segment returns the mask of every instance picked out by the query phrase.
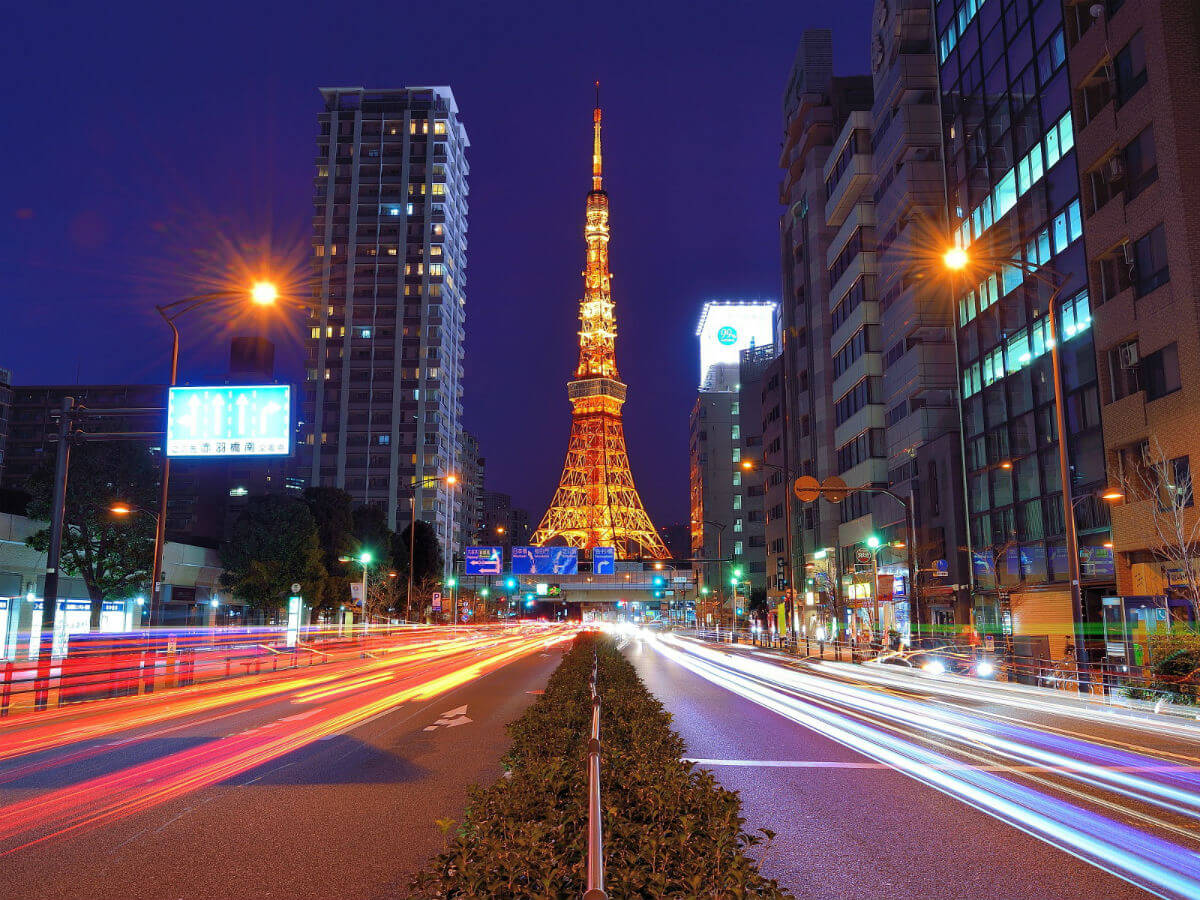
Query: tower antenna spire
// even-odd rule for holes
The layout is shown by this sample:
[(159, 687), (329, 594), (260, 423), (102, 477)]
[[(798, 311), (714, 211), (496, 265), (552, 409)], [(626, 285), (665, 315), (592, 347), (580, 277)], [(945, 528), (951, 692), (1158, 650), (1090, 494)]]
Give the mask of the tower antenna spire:
[(601, 141), (601, 123), (602, 115), (599, 97), (599, 83), (598, 79), (595, 83), (596, 101), (593, 114), (594, 130), (593, 165), (593, 191), (602, 191), (602, 164)]

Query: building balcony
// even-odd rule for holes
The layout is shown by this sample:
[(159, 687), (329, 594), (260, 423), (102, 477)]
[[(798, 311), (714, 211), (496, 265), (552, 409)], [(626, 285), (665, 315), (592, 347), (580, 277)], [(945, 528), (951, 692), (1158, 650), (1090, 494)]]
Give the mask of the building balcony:
[(1118, 447), (1130, 445), (1143, 439), (1146, 435), (1148, 423), (1146, 411), (1145, 391), (1137, 391), (1125, 397), (1108, 404), (1102, 408), (1102, 417), (1104, 424), (1104, 433), (1107, 446)]
[(849, 164), (840, 177), (833, 191), (829, 194), (825, 208), (826, 223), (834, 227), (839, 227), (855, 204), (859, 202), (869, 187), (873, 178), (872, 156), (868, 153), (857, 153), (851, 156)]
[(1117, 143), (1116, 126), (1110, 103), (1100, 110), (1089, 123), (1080, 128), (1076, 126), (1075, 145), (1079, 169), (1084, 172), (1115, 149)]

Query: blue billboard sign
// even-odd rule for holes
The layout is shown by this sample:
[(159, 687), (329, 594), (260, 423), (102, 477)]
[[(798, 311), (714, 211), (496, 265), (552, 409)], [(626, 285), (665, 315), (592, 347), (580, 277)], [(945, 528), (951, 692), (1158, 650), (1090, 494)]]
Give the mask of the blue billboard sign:
[(549, 574), (578, 574), (578, 549), (573, 547), (512, 547), (512, 572), (516, 575)]
[(593, 574), (603, 574), (608, 575), (615, 574), (615, 547), (609, 547), (597, 546), (592, 549), (592, 568)]
[(501, 547), (467, 547), (464, 551), (464, 571), (466, 575), (501, 575), (503, 566), (503, 553)]
[(289, 385), (174, 387), (169, 389), (166, 436), (168, 457), (239, 457), (288, 455), (291, 451), (291, 398)]

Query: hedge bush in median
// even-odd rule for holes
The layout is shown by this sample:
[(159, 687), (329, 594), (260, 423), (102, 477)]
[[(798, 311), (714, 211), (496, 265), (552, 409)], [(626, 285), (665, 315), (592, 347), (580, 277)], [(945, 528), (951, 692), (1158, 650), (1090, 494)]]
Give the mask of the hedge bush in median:
[(514, 743), (506, 759), (510, 772), (490, 787), (474, 789), (465, 821), (448, 836), (447, 849), (413, 881), (416, 896), (435, 898), (579, 898), (584, 893), (587, 819), (585, 757), (591, 719), (589, 680), (595, 650), (602, 698), (602, 791), (607, 892), (612, 898), (714, 897), (790, 898), (773, 880), (762, 877), (746, 849), (774, 837), (767, 829), (755, 835), (744, 831), (738, 796), (718, 786), (711, 774), (680, 761), (685, 745), (670, 728), (670, 718), (608, 637), (582, 634), (550, 679), (545, 694), (509, 727)]

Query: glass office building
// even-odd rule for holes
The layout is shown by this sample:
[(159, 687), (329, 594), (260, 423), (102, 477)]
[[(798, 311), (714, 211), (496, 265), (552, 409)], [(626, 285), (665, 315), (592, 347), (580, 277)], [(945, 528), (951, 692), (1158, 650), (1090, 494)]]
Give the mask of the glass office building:
[[(1019, 258), (1061, 286), (1058, 305), (1063, 390), (1075, 516), (1079, 534), (1085, 618), (1097, 618), (1100, 595), (1113, 591), (1109, 513), (1096, 494), (1106, 483), (1080, 203), (1062, 4), (1057, 0), (936, 0), (935, 8), (949, 220), (954, 240), (980, 258)], [(958, 278), (954, 293), (968, 517), (967, 540), (971, 551), (975, 621), (979, 630), (1011, 631), (1019, 651), (1061, 658), (1073, 631), (1046, 308), (1052, 287), (1009, 264)]]

